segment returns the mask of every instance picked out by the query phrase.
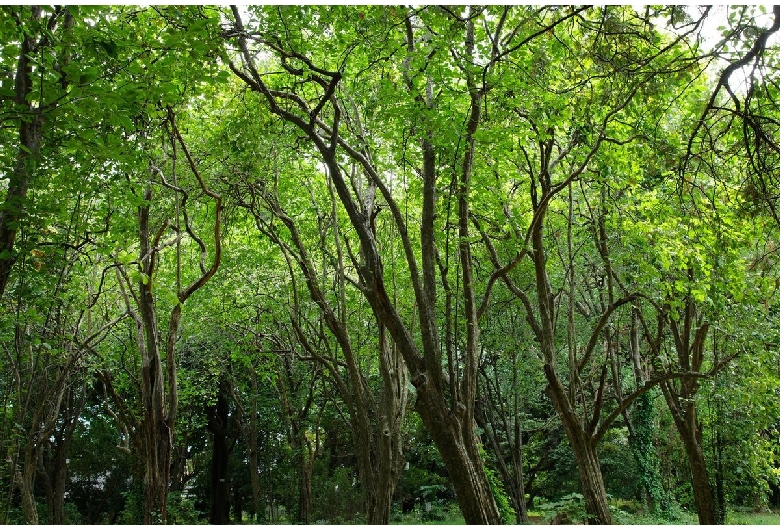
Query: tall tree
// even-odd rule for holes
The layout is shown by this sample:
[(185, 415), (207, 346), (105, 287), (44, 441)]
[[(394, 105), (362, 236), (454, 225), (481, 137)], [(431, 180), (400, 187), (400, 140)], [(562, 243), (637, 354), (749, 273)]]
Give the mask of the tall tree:
[[(234, 28), (226, 35), (237, 43), (242, 65), (229, 64), (236, 75), (266, 99), (270, 111), (299, 129), (310, 141), (326, 170), (360, 243), (361, 261), (358, 268), (361, 290), (403, 356), (417, 394), (416, 407), (448, 467), (466, 520), (471, 523), (495, 523), (500, 521), (482, 465), (474, 423), (479, 341), (476, 288), (471, 255), (470, 190), (474, 171), (475, 141), (482, 119), (483, 101), (489, 90), (488, 77), (522, 47), (572, 14), (555, 12), (544, 24), (524, 24), (523, 12), (513, 10), (467, 9), (461, 13), (435, 8), (407, 11), (391, 8), (364, 10), (303, 10), (295, 14), (283, 9), (268, 9), (247, 29), (237, 8), (233, 8)], [(408, 287), (414, 300), (412, 319), (394, 298), (395, 284), (388, 286), (384, 260), (372, 226), (385, 204), (404, 256)], [(420, 174), (422, 201), (412, 203), (412, 194), (404, 196), (384, 172), (393, 168), (391, 156), (399, 158)], [(275, 61), (293, 85), (267, 80), (263, 73), (270, 65), (259, 64), (249, 48), (251, 43), (261, 44), (275, 56)], [(439, 289), (457, 299), (463, 313), (446, 311), (444, 330), (462, 329), (454, 343), (455, 334), (441, 338), (437, 318)], [(376, 100), (365, 101), (365, 82), (370, 81), (381, 94), (403, 95), (406, 114), (391, 116), (396, 107), (385, 102), (376, 113)], [(410, 201), (419, 217), (420, 233), (412, 236), (402, 201)], [(437, 223), (449, 218), (450, 207), (456, 221), (443, 225), (449, 237), (437, 248)], [(369, 64), (381, 64), (388, 73), (386, 79), (367, 74)], [(462, 119), (462, 128), (443, 127), (445, 117), (454, 113)], [(323, 36), (317, 46), (302, 36), (320, 24), (317, 34)], [(450, 195), (438, 196), (445, 178), (452, 179)], [(449, 84), (465, 86), (465, 91), (451, 96), (445, 89)], [(365, 187), (355, 187), (354, 174), (365, 175)], [(363, 33), (362, 19), (373, 23), (372, 35)], [(349, 160), (356, 173), (345, 173), (343, 160)], [(398, 48), (407, 51), (401, 60), (396, 58)], [(406, 89), (400, 93), (392, 84), (399, 83)], [(414, 138), (416, 145), (411, 151), (408, 138)], [(385, 155), (385, 145), (391, 145), (391, 154)], [(380, 116), (390, 121), (381, 125)]]

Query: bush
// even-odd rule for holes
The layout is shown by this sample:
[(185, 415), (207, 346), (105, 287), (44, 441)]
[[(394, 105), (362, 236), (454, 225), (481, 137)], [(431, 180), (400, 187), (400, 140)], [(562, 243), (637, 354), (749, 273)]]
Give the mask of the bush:
[(551, 522), (554, 520), (566, 524), (581, 524), (587, 522), (587, 515), (584, 498), (580, 493), (571, 493), (554, 502), (548, 502), (538, 505), (538, 510), (541, 511), (546, 522)]

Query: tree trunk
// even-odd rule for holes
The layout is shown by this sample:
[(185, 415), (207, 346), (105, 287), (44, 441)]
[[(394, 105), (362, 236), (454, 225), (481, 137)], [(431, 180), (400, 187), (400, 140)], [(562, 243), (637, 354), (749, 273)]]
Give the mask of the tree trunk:
[(700, 433), (697, 428), (693, 434), (690, 430), (686, 430), (689, 434), (683, 437), (684, 444), (691, 468), (692, 484), (695, 504), (700, 524), (707, 525), (719, 524), (716, 517), (716, 507), (715, 498), (710, 484), (708, 471), (700, 441), (696, 436)]
[(459, 506), (467, 524), (502, 524), (502, 520), (485, 473), (483, 461), (479, 453), (478, 443), (472, 424), (466, 424), (463, 417), (451, 413), (441, 397), (440, 393), (428, 391), (427, 386), (432, 384), (423, 377), (423, 382), (417, 377), (413, 382), (417, 389), (417, 401), (415, 407), (439, 452), (446, 467), (457, 497)]
[(669, 383), (663, 383), (662, 389), (679, 434), (682, 440), (689, 463), (691, 474), (691, 480), (696, 510), (698, 515), (699, 523), (703, 525), (713, 525), (718, 524), (715, 497), (709, 479), (709, 475), (701, 442), (701, 430), (698, 424), (696, 406), (691, 397), (684, 406), (680, 406)]
[(299, 495), (298, 522), (308, 525), (311, 524), (312, 502), (312, 471), (311, 460), (305, 454), (301, 454), (301, 458), (299, 490)]
[[(696, 397), (699, 387), (699, 378), (693, 375), (680, 380), (678, 389), (670, 380), (660, 385), (667, 404), (683, 443), (690, 465), (692, 486), (695, 504), (700, 524), (713, 525), (718, 524), (716, 500), (710, 482), (702, 445), (702, 434), (698, 419)], [(709, 329), (709, 325), (698, 312), (694, 301), (689, 298), (685, 300), (685, 309), (679, 319), (668, 321), (672, 332), (679, 366), (682, 371), (698, 373), (701, 369), (704, 358), (704, 345)], [(689, 269), (689, 277), (693, 277), (693, 271)]]
[(136, 319), (137, 339), (142, 361), (141, 374), (141, 395), (143, 406), (143, 417), (140, 428), (143, 440), (145, 472), (144, 477), (144, 495), (145, 501), (144, 524), (165, 523), (168, 486), (168, 474), (170, 466), (172, 433), (165, 419), (166, 407), (163, 372), (159, 350), (159, 335), (152, 287), (156, 256), (153, 251), (158, 241), (151, 239), (149, 225), (149, 213), (152, 194), (151, 187), (147, 187), (144, 197), (148, 204), (138, 207), (140, 249), (139, 258), (143, 273), (137, 283), (139, 298), (140, 317)]
[(585, 501), (589, 524), (612, 524), (611, 514), (607, 502), (607, 497), (596, 449), (588, 440), (581, 439), (571, 446), (577, 462), (583, 497)]
[(250, 374), (251, 379), (252, 397), (252, 405), (249, 423), (247, 444), (249, 472), (252, 488), (252, 507), (254, 515), (254, 523), (258, 522), (263, 512), (263, 508), (261, 504), (261, 488), (258, 461), (258, 424), (259, 420), (258, 415), (258, 387), (257, 374), (253, 368)]
[(548, 381), (547, 392), (556, 410), (566, 432), (577, 463), (582, 493), (585, 501), (588, 520), (589, 524), (611, 525), (612, 521), (607, 501), (607, 496), (596, 448), (594, 438), (585, 431), (579, 418), (574, 411), (563, 387), (549, 366), (545, 364), (545, 373)]
[(67, 474), (70, 451), (73, 435), (86, 399), (86, 394), (83, 390), (79, 396), (74, 396), (78, 389), (73, 385), (67, 389), (66, 403), (60, 418), (59, 425), (56, 429), (53, 438), (49, 446), (49, 455), (44, 464), (48, 486), (47, 497), (49, 524), (59, 525), (66, 524), (64, 513), (65, 495), (67, 484)]
[(211, 508), (209, 522), (213, 524), (225, 525), (230, 523), (230, 486), (228, 472), (229, 448), (227, 430), (229, 410), (222, 386), (217, 397), (217, 404), (210, 413), (208, 428), (213, 435), (211, 471)]
[[(24, 213), (24, 204), (34, 169), (40, 157), (43, 118), (40, 112), (28, 99), (33, 89), (32, 82), (33, 59), (32, 55), (36, 46), (36, 35), (31, 28), (20, 28), (22, 35), (15, 77), (14, 93), (14, 103), (26, 109), (25, 118), (21, 119), (19, 126), (19, 145), (16, 162), (13, 170), (7, 174), (8, 184), (5, 198), (0, 210), (0, 299), (4, 294), (16, 256), (14, 250), (14, 245), (19, 224)], [(41, 8), (37, 6), (30, 7), (32, 25), (37, 24), (41, 16)]]
[(396, 346), (391, 344), (384, 325), (378, 322), (379, 334), (380, 372), (382, 376), (382, 383), (379, 410), (380, 416), (374, 437), (375, 451), (372, 482), (364, 485), (364, 489), (371, 492), (367, 497), (368, 524), (381, 525), (389, 524), (392, 500), (403, 466), (402, 426), (407, 402), (407, 389), (408, 381), (406, 368)]
[(24, 448), (23, 461), (23, 471), (16, 471), (17, 485), (20, 493), (22, 504), (22, 510), (27, 525), (38, 525), (39, 521), (34, 492), (35, 477), (38, 457), (37, 448), (37, 444), (31, 442)]

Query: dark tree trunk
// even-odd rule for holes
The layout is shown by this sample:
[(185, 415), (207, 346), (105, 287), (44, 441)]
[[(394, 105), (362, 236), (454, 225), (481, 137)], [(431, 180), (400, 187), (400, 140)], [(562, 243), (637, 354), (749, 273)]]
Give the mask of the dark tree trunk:
[[(547, 205), (542, 204), (535, 211), (534, 226), (532, 231), (533, 257), (535, 272), (539, 318), (538, 322), (533, 321), (530, 311), (528, 317), (540, 343), (544, 359), (544, 371), (547, 382), (546, 392), (551, 400), (569, 440), (576, 460), (589, 523), (607, 525), (612, 524), (605, 488), (595, 447), (597, 441), (592, 432), (595, 428), (597, 421), (592, 422), (586, 431), (585, 422), (579, 416), (575, 405), (570, 398), (570, 392), (564, 387), (557, 366), (557, 351), (555, 339), (555, 305), (547, 269), (546, 256), (543, 228)], [(542, 188), (545, 194), (550, 194), (549, 174), (546, 174), (547, 168), (543, 165)], [(576, 372), (580, 363), (570, 360), (570, 370)], [(571, 388), (577, 374), (572, 372), (569, 384)]]
[[(661, 388), (678, 432), (682, 440), (690, 466), (692, 486), (695, 504), (700, 524), (714, 525), (719, 523), (717, 515), (717, 504), (711, 485), (702, 445), (702, 434), (697, 412), (696, 397), (699, 387), (698, 373), (703, 365), (705, 340), (709, 330), (709, 325), (698, 313), (693, 299), (686, 299), (684, 311), (679, 319), (668, 320), (672, 332), (679, 366), (683, 373), (693, 372), (692, 375), (682, 378), (677, 385), (670, 381), (662, 383)], [(689, 274), (692, 279), (693, 271), (689, 269)]]
[(545, 365), (545, 372), (548, 381), (547, 392), (556, 410), (566, 432), (577, 463), (582, 493), (585, 501), (588, 520), (589, 524), (611, 525), (612, 521), (608, 505), (606, 492), (595, 445), (597, 441), (583, 427), (581, 421), (574, 411), (562, 386), (549, 365)]
[(719, 524), (716, 516), (717, 508), (714, 493), (711, 486), (703, 449), (701, 442), (701, 432), (697, 417), (696, 405), (691, 399), (684, 405), (680, 405), (680, 400), (675, 398), (675, 394), (669, 383), (663, 383), (662, 389), (679, 434), (682, 440), (689, 463), (691, 474), (691, 480), (696, 510), (698, 515), (699, 523), (703, 525), (712, 525)]
[[(34, 60), (32, 56), (36, 47), (36, 35), (32, 29), (19, 27), (22, 37), (15, 76), (14, 97), (15, 104), (26, 108), (25, 118), (21, 119), (19, 126), (19, 146), (14, 170), (7, 173), (8, 185), (4, 201), (0, 208), (0, 299), (4, 294), (16, 256), (14, 248), (18, 227), (24, 213), (24, 204), (34, 169), (40, 157), (43, 118), (40, 112), (28, 99), (33, 89), (32, 73)], [(30, 6), (31, 25), (37, 24), (41, 16), (41, 8), (37, 6)]]
[(141, 356), (141, 392), (143, 417), (140, 423), (140, 429), (144, 452), (144, 497), (145, 501), (144, 524), (165, 523), (172, 438), (173, 434), (166, 420), (166, 400), (164, 386), (163, 369), (159, 346), (160, 342), (154, 298), (152, 290), (156, 258), (153, 250), (162, 234), (160, 230), (153, 240), (150, 233), (149, 216), (152, 194), (151, 187), (147, 187), (144, 197), (147, 203), (138, 207), (138, 213), (140, 248), (139, 257), (143, 274), (137, 283), (140, 316), (135, 316), (138, 346)]
[(58, 426), (49, 445), (49, 450), (44, 463), (46, 474), (49, 524), (59, 525), (66, 524), (64, 513), (65, 495), (67, 483), (69, 455), (74, 431), (86, 399), (86, 394), (75, 395), (79, 390), (76, 385), (71, 385), (66, 392), (65, 402)]
[(259, 445), (258, 440), (258, 425), (259, 421), (258, 414), (258, 387), (257, 374), (253, 368), (251, 372), (252, 404), (250, 414), (247, 443), (249, 471), (252, 488), (252, 507), (255, 523), (259, 522), (264, 509), (261, 504), (261, 489), (258, 458)]
[[(137, 428), (141, 435), (145, 469), (144, 482), (144, 494), (145, 500), (144, 525), (167, 520), (167, 498), (169, 490), (174, 431), (178, 410), (178, 395), (176, 353), (175, 348), (184, 304), (190, 296), (206, 284), (217, 271), (221, 261), (221, 224), (222, 198), (207, 188), (176, 126), (173, 111), (168, 107), (168, 124), (183, 150), (203, 193), (215, 201), (214, 254), (212, 266), (207, 270), (201, 262), (201, 276), (185, 287), (181, 285), (181, 269), (177, 264), (177, 304), (172, 308), (168, 321), (167, 337), (164, 342), (159, 334), (154, 289), (161, 239), (169, 225), (166, 220), (153, 235), (150, 226), (150, 212), (153, 196), (151, 183), (147, 183), (144, 193), (144, 203), (138, 206), (139, 260), (140, 269), (136, 285), (138, 312), (134, 310), (125, 289), (123, 293), (128, 311), (135, 321), (137, 342), (141, 358), (141, 388), (142, 418)], [(200, 241), (186, 222), (185, 231), (194, 239)], [(177, 252), (176, 261), (179, 265), (182, 257)]]
[(301, 459), (300, 473), (301, 473), (299, 485), (299, 499), (298, 516), (299, 522), (307, 525), (311, 524), (312, 502), (312, 468), (310, 464), (310, 460), (304, 455)]
[(22, 511), (24, 515), (26, 524), (33, 525), (39, 524), (37, 508), (35, 500), (34, 491), (36, 468), (38, 460), (38, 456), (37, 444), (33, 442), (28, 444), (24, 449), (22, 462), (23, 461), (24, 466), (22, 471), (16, 470), (16, 482), (20, 493), (22, 504)]
[(421, 382), (418, 378), (412, 381), (416, 383), (417, 395), (416, 409), (436, 446), (446, 467), (454, 488), (461, 511), (467, 524), (501, 524), (502, 520), (497, 508), (484, 468), (484, 464), (480, 455), (473, 421), (469, 423), (464, 422), (464, 417), (452, 414), (437, 392), (428, 392), (427, 385), (432, 384), (429, 380)]
[(228, 465), (230, 452), (227, 429), (229, 418), (229, 405), (222, 387), (217, 397), (217, 403), (209, 413), (208, 430), (213, 434), (211, 472), (211, 508), (209, 522), (213, 524), (225, 525), (230, 523), (230, 493), (229, 470)]

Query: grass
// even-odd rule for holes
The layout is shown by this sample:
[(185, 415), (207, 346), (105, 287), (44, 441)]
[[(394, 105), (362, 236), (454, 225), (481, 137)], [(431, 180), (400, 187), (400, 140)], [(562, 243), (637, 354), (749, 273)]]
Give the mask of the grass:
[(772, 512), (761, 512), (757, 513), (752, 511), (737, 510), (727, 512), (726, 524), (735, 525), (780, 525), (780, 512), (776, 511)]

